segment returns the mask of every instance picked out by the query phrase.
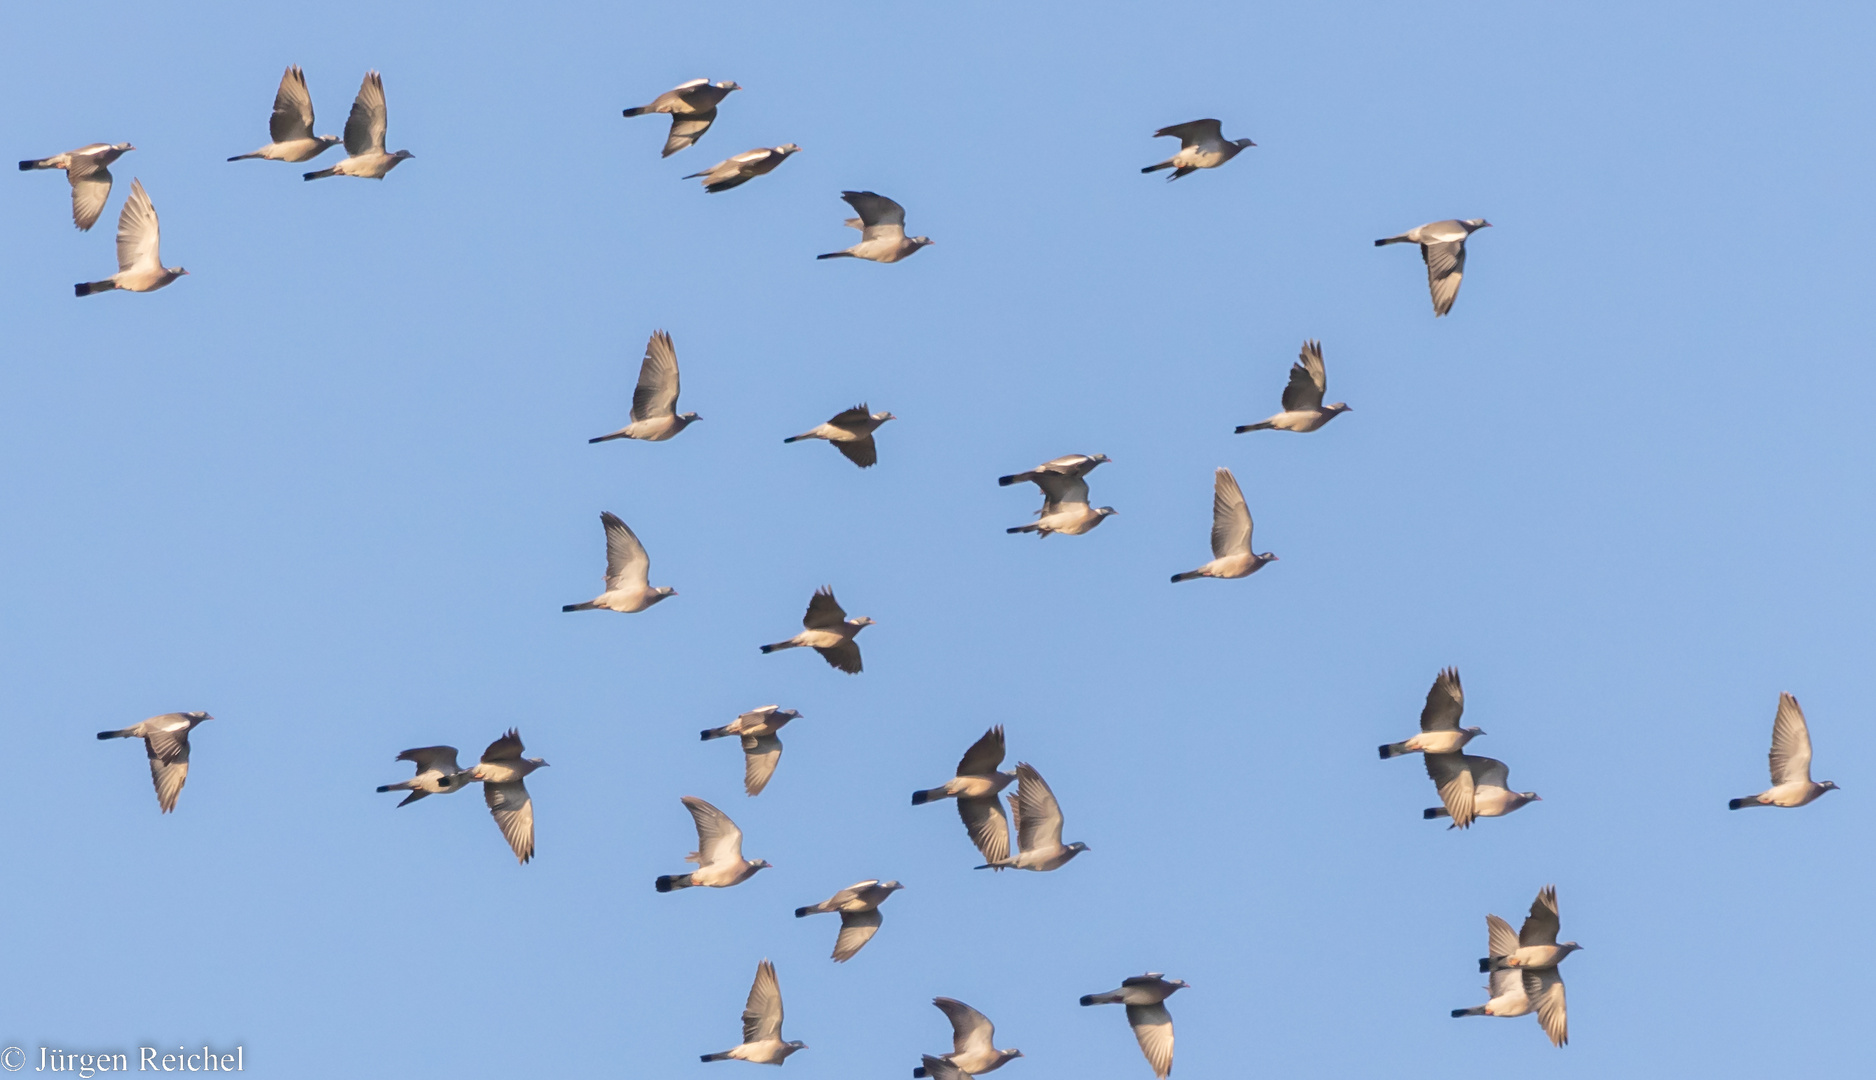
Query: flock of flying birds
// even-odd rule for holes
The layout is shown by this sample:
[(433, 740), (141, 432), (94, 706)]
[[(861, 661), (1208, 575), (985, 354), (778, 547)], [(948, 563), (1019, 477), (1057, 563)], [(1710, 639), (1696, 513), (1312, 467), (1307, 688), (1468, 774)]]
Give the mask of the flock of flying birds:
[[(911, 793), (913, 806), (951, 799), (985, 870), (1055, 871), (1089, 848), (1084, 842), (1063, 842), (1063, 810), (1041, 773), (1025, 761), (1004, 772), (1005, 735), (998, 725), (973, 742), (943, 785)], [(1481, 728), (1460, 726), (1465, 701), (1457, 670), (1441, 671), (1428, 694), (1417, 735), (1379, 748), (1381, 759), (1419, 752), (1442, 805), (1424, 811), (1425, 819), (1449, 818), (1451, 829), (1511, 813), (1541, 797), (1510, 789), (1505, 762), (1464, 752)], [(1498, 915), (1488, 915), (1488, 1003), (1451, 1014), (1508, 1017), (1533, 1013), (1554, 1045), (1568, 1042), (1565, 996), (1558, 965), (1581, 946), (1557, 940), (1561, 924), (1555, 887), (1544, 886), (1517, 933)], [(313, 102), (298, 66), (287, 68), (276, 95), (267, 146), (227, 160), (310, 161), (342, 141), (348, 157), (303, 179), (343, 176), (382, 179), (412, 153), (386, 150), (387, 112), (378, 72), (367, 72), (341, 137), (314, 134)], [(534, 819), (526, 778), (548, 762), (525, 756), (519, 732), (510, 728), (464, 770), (454, 746), (420, 747), (396, 755), (415, 766), (415, 776), (376, 790), (409, 792), (398, 806), (481, 783), (487, 807), (520, 864), (534, 856)], [(1002, 487), (1033, 482), (1045, 500), (1032, 522), (1007, 529), (1009, 533), (1084, 535), (1116, 511), (1090, 503), (1087, 476), (1109, 458), (1101, 454), (1069, 454), (997, 480)], [(660, 329), (648, 342), (626, 426), (588, 441), (669, 441), (700, 417), (677, 411), (680, 383), (675, 343)], [(771, 864), (742, 855), (742, 831), (717, 806), (685, 795), (697, 836), (691, 872), (657, 877), (657, 892), (737, 886)], [(75, 287), (78, 296), (112, 290), (155, 292), (188, 271), (161, 265), (157, 215), (140, 181), (134, 180), (119, 220), (117, 275)], [(1730, 801), (1730, 808), (1804, 806), (1838, 785), (1810, 779), (1811, 743), (1797, 700), (1782, 694), (1773, 727), (1770, 789)], [(647, 550), (622, 518), (602, 512), (607, 560), (602, 593), (563, 611), (642, 612), (677, 592), (650, 582)], [(1215, 472), (1211, 561), (1170, 580), (1245, 578), (1279, 557), (1252, 550), (1252, 517), (1230, 469)], [(1188, 984), (1150, 973), (1125, 979), (1117, 990), (1081, 997), (1080, 1005), (1122, 1004), (1145, 1057), (1160, 1080), (1171, 1073), (1174, 1034), (1165, 999)], [(142, 738), (161, 813), (173, 811), (188, 773), (191, 733), (208, 712), (160, 715), (97, 738)], [(995, 1048), (992, 1022), (962, 1001), (934, 998), (953, 1026), (953, 1052), (924, 1058), (914, 1077), (961, 1080), (995, 1070), (1023, 1053)], [(1472, 219), (1434, 222), (1374, 243), (1419, 245), (1436, 318), (1450, 313), (1464, 272), (1467, 238), (1490, 222)], [(848, 616), (827, 586), (810, 598), (800, 634), (759, 648), (765, 654), (805, 646), (848, 675), (864, 670), (857, 636), (874, 620)], [(1292, 366), (1279, 413), (1235, 431), (1315, 432), (1350, 407), (1325, 402), (1327, 380), (1321, 346), (1312, 339)], [(774, 966), (761, 961), (744, 1010), (741, 1044), (701, 1058), (779, 1064), (805, 1044), (781, 1038), (782, 1002)], [(819, 259), (847, 257), (894, 264), (934, 242), (906, 234), (903, 207), (874, 192), (845, 191), (861, 241)], [(73, 223), (87, 231), (100, 216), (112, 188), (111, 165), (134, 145), (96, 143), (53, 157), (19, 162), (21, 170), (62, 169), (71, 185)], [(783, 751), (779, 731), (800, 713), (768, 704), (701, 733), (703, 741), (736, 736), (744, 754), (744, 791), (753, 798), (770, 784)], [(690, 147), (709, 130), (736, 83), (696, 79), (623, 114), (670, 116), (665, 157)], [(837, 913), (841, 923), (831, 958), (845, 963), (865, 946), (882, 926), (881, 905), (902, 886), (897, 881), (865, 880), (794, 912), (797, 917)], [(1170, 180), (1223, 165), (1255, 142), (1223, 139), (1219, 120), (1205, 119), (1159, 129), (1154, 136), (1178, 138), (1180, 150), (1141, 172), (1171, 171)], [(895, 416), (861, 404), (785, 441), (824, 440), (861, 469), (877, 464), (876, 431)], [(683, 179), (701, 179), (706, 193), (724, 192), (773, 171), (801, 148), (790, 143), (743, 152)], [(1016, 784), (1005, 814), (1002, 792)]]

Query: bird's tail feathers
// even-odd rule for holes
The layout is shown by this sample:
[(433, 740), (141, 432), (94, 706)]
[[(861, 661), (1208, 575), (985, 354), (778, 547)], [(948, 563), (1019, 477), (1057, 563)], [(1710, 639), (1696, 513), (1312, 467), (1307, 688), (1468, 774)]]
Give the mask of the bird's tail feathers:
[(96, 282), (84, 283), (77, 283), (74, 287), (76, 296), (81, 297), (114, 289), (116, 284), (108, 280)]
[(258, 153), (250, 153), (248, 154), (233, 156), (226, 159), (228, 162), (232, 162), (249, 159), (260, 158), (262, 155)]
[(1108, 994), (1090, 994), (1082, 996), (1078, 1002), (1083, 1006), (1089, 1006), (1103, 1004), (1118, 1003), (1122, 1000), (1118, 994)]
[(731, 1059), (731, 1055), (727, 1052), (700, 1055), (700, 1060), (704, 1062), (710, 1062)]
[[(795, 436), (787, 437), (782, 441), (786, 444), (790, 444), (794, 442), (804, 440), (812, 437), (811, 433), (804, 433)], [(822, 256), (823, 258), (828, 256)]]
[[(655, 882), (655, 888), (657, 892), (666, 893), (691, 886), (691, 874), (681, 875), (664, 875), (657, 878)], [(711, 1060), (709, 1057), (704, 1060)]]
[(416, 781), (408, 780), (406, 781), (378, 786), (375, 790), (379, 793), (411, 789)]
[(1408, 242), (1404, 235), (1381, 239), (1374, 241), (1374, 246), (1385, 246), (1390, 244)]
[(943, 798), (946, 790), (942, 788), (919, 790), (912, 792), (911, 801), (912, 805), (923, 805), (936, 798)]
[(589, 438), (589, 444), (602, 442), (616, 439), (627, 438), (626, 432), (622, 430), (598, 437)]
[[(1756, 797), (1744, 797), (1730, 800), (1728, 804), (1729, 809), (1734, 810), (1763, 805)], [(106, 736), (100, 735), (100, 739)]]
[(1011, 486), (1028, 478), (1023, 474), (1012, 474), (1003, 476), (998, 478), (998, 482), (999, 486)]
[[(622, 115), (628, 118), (646, 114), (648, 110), (646, 107), (633, 107), (622, 110)], [(706, 1056), (705, 1060), (712, 1060)]]
[(795, 917), (800, 918), (821, 912), (820, 904), (796, 908), (794, 913)]
[(1171, 159), (1157, 164), (1144, 167), (1140, 170), (1143, 174), (1147, 174), (1158, 171), (1168, 169), (1173, 167), (1173, 163)]
[(1379, 747), (1379, 757), (1384, 760), (1397, 756), (1401, 756), (1410, 752), (1404, 742), (1392, 744), (1384, 744)]
[(54, 167), (49, 164), (50, 159), (40, 159), (38, 160), (23, 160), (18, 162), (18, 166), (21, 171), (29, 171)]
[(706, 729), (701, 732), (701, 739), (707, 741), (722, 737), (726, 737), (733, 734), (727, 727), (711, 729)]
[(1033, 523), (1027, 525), (1007, 528), (1005, 533), (1012, 534), (1018, 534), (1038, 531), (1039, 526)]
[(1253, 424), (1237, 426), (1233, 431), (1238, 434), (1261, 430), (1265, 430), (1274, 428), (1273, 424), (1269, 422), (1261, 422)]
[(851, 252), (843, 251), (823, 254), (816, 256), (817, 260), (822, 260), (843, 257), (854, 257)]
[(1441, 817), (1450, 816), (1449, 811), (1442, 807), (1435, 807), (1423, 810), (1423, 820), (1432, 820)]
[(599, 603), (592, 601), (588, 601), (581, 603), (566, 605), (561, 609), (564, 612), (570, 612), (595, 609), (600, 607)]
[(1509, 965), (1504, 964), (1505, 957), (1488, 957), (1479, 959), (1479, 972), (1486, 973), (1505, 969)]
[(305, 173), (303, 179), (309, 181), (321, 178), (329, 177), (337, 174), (337, 167)]
[(922, 1066), (915, 1068), (912, 1073), (913, 1077), (918, 1078), (923, 1078), (928, 1076), (928, 1072), (926, 1068)]
[(1204, 576), (1202, 572), (1196, 570), (1194, 571), (1181, 573), (1173, 575), (1170, 580), (1176, 583), (1199, 578)]
[(124, 729), (120, 730), (99, 732), (96, 737), (100, 740), (115, 738), (134, 737), (134, 732), (130, 729)]
[(1451, 1011), (1451, 1016), (1455, 1018), (1470, 1016), (1476, 1016), (1487, 1015), (1485, 1006), (1478, 1006), (1467, 1009), (1455, 1009)]

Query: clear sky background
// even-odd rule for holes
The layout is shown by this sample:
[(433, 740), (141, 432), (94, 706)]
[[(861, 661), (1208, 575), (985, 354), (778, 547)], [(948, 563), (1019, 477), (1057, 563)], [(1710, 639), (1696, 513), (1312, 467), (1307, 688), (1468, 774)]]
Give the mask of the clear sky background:
[[(61, 175), (8, 173), (1, 186), (0, 689), (8, 750), (0, 1041), (81, 1050), (239, 1041), (251, 1072), (275, 1077), (743, 1074), (695, 1057), (731, 1046), (756, 961), (778, 964), (797, 1079), (898, 1075), (950, 1045), (934, 994), (972, 1002), (1027, 1056), (1002, 1076), (1150, 1077), (1120, 1013), (1075, 1002), (1145, 969), (1176, 976), (1177, 1076), (1741, 1076), (1868, 1064), (1876, 689), (1871, 576), (1872, 14), (1856, 5), (1155, 5), (714, 5), (38, 5), (13, 12), (0, 51), (6, 161), (131, 140), (101, 224), (75, 234)], [(1049, 875), (982, 872), (950, 805), (908, 806), (992, 723), (1052, 782), (1086, 856)], [(1437, 800), (1418, 760), (1376, 761), (1375, 745), (1406, 737), (1440, 667), (1459, 666), (1483, 751), (1546, 801), (1459, 833), (1420, 818)], [(364, 70), (384, 72), (391, 146), (417, 154), (383, 182), (298, 179), (307, 166), (222, 160), (258, 147), (286, 64), (304, 65), (324, 131), (338, 133)], [(1561, 894), (1573, 1044), (1554, 1051), (1533, 1020), (1449, 1019), (1481, 1001), (1485, 913), (1518, 919), (1546, 882)], [(552, 767), (533, 777), (539, 857), (518, 868), (475, 793), (394, 809), (402, 748), (450, 742), (469, 760), (511, 724)], [(1006, 537), (1038, 501), (994, 477), (1070, 451), (1110, 454), (1091, 487), (1121, 513), (1082, 538)], [(1833, 794), (1805, 810), (1728, 814), (1725, 800), (1759, 790), (1779, 691), (1801, 699)], [(730, 891), (652, 892), (694, 843), (682, 794), (717, 801), (775, 868)], [(164, 260), (193, 272), (161, 293), (74, 299), (70, 285), (112, 272), (114, 222), (134, 176), (162, 215)], [(585, 443), (623, 424), (646, 336), (673, 333), (696, 426), (668, 444)], [(1166, 582), (1206, 559), (1212, 469), (1234, 468), (1276, 563), (1246, 582)], [(631, 522), (676, 598), (640, 615), (559, 612), (598, 591), (603, 509)], [(177, 813), (159, 816), (140, 747), (93, 734), (186, 708), (210, 710)], [(1434, 320), (1418, 256), (1370, 242), (1433, 219), (1486, 216), (1454, 314)], [(811, 258), (851, 243), (841, 188), (889, 194), (938, 245), (897, 266)], [(1355, 409), (1316, 435), (1231, 432), (1272, 412), (1300, 341), (1322, 339), (1331, 395)], [(870, 628), (858, 678), (801, 651), (765, 657), (823, 582)], [(769, 791), (744, 798), (738, 748), (696, 734), (768, 701), (802, 710)], [(878, 937), (850, 964), (829, 962), (836, 920), (790, 912), (868, 876), (903, 880)], [(742, 83), (700, 145), (660, 161), (667, 121), (619, 114), (699, 75)], [(1152, 130), (1204, 116), (1259, 147), (1170, 186), (1137, 170), (1172, 151)], [(782, 439), (860, 400), (895, 412), (873, 470)], [(770, 176), (717, 196), (678, 178), (747, 148), (791, 141), (805, 149)]]

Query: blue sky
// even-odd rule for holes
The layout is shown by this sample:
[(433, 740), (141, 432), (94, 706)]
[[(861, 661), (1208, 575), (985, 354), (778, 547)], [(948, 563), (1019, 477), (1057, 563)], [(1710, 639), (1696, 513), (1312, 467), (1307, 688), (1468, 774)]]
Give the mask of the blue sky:
[[(0, 678), (11, 758), (0, 1041), (78, 1049), (237, 1041), (259, 1075), (692, 1074), (698, 1054), (728, 1048), (757, 959), (778, 964), (796, 1078), (898, 1075), (949, 1042), (934, 994), (970, 1001), (1027, 1055), (1004, 1075), (1150, 1076), (1119, 1014), (1074, 1001), (1148, 968), (1179, 976), (1177, 1076), (1746, 1075), (1859, 1063), (1872, 981), (1867, 906), (1872, 806), (1869, 356), (1872, 15), (1850, 5), (1310, 5), (955, 5), (921, 13), (865, 4), (540, 7), (332, 3), (315, 10), (110, 5), (16, 12), (0, 45), (0, 110), (13, 159), (131, 140), (100, 226), (75, 234), (62, 177), (34, 172), (0, 183), (0, 320), (8, 337), (0, 404)], [(909, 807), (991, 723), (1050, 780), (1087, 855), (1049, 875), (983, 874), (949, 806)], [(1436, 798), (1417, 761), (1375, 761), (1374, 745), (1407, 736), (1436, 670), (1458, 665), (1484, 751), (1545, 802), (1458, 834), (1419, 819)], [(338, 131), (365, 69), (384, 72), (392, 145), (418, 155), (383, 182), (298, 180), (303, 167), (222, 160), (257, 147), (282, 67), (305, 67), (324, 131)], [(1516, 917), (1553, 881), (1563, 904), (1573, 1044), (1556, 1052), (1531, 1020), (1450, 1020), (1479, 1001), (1484, 914)], [(393, 810), (398, 750), (443, 741), (473, 755), (511, 724), (554, 766), (533, 779), (540, 856), (518, 869), (475, 794)], [(1066, 452), (1099, 452), (1093, 495), (1121, 512), (1085, 538), (1008, 537), (1037, 501), (993, 478)], [(1803, 702), (1832, 795), (1803, 811), (1727, 814), (1725, 800), (1760, 789), (1778, 692)], [(164, 260), (194, 273), (161, 293), (73, 299), (70, 284), (112, 271), (112, 223), (134, 176), (162, 215)], [(732, 890), (653, 894), (693, 843), (682, 794), (720, 803), (775, 868)], [(646, 336), (673, 333), (697, 425), (669, 444), (585, 443), (622, 423)], [(1166, 583), (1206, 558), (1211, 471), (1234, 468), (1276, 564), (1246, 582)], [(677, 598), (639, 616), (558, 611), (597, 590), (602, 509), (630, 521)], [(174, 709), (210, 710), (177, 813), (159, 817), (139, 748), (91, 736)], [(1371, 240), (1450, 216), (1487, 216), (1452, 316), (1432, 319), (1419, 259)], [(895, 267), (811, 258), (850, 243), (842, 188), (889, 194), (938, 245)], [(801, 652), (764, 657), (822, 582), (875, 626), (854, 679)], [(1271, 412), (1300, 341), (1314, 337), (1348, 414), (1317, 435), (1230, 434)], [(735, 747), (696, 734), (766, 701), (802, 710), (769, 791), (745, 799)], [(834, 923), (789, 912), (873, 875), (903, 880), (878, 937), (849, 965), (829, 962)], [(660, 161), (665, 121), (618, 114), (696, 76), (742, 83), (700, 145)], [(1260, 144), (1226, 167), (1169, 184), (1136, 171), (1170, 152), (1152, 130), (1207, 115)], [(898, 414), (864, 474), (823, 445), (779, 442), (859, 400)], [(719, 196), (678, 178), (747, 148), (792, 141), (805, 149), (771, 175)]]

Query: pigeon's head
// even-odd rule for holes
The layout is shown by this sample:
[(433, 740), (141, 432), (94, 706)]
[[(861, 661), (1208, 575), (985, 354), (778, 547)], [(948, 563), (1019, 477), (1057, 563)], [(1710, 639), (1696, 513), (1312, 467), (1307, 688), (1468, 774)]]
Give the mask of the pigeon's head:
[(1250, 138), (1242, 138), (1232, 141), (1239, 149), (1257, 146)]
[(883, 891), (888, 893), (901, 890), (905, 887), (896, 880), (889, 880), (880, 883), (879, 888)]
[(1169, 988), (1168, 995), (1177, 991), (1178, 989), (1189, 988), (1189, 984), (1183, 980), (1165, 980)]
[(1835, 781), (1826, 780), (1819, 783), (1820, 792), (1832, 790), (1840, 790), (1839, 786)]
[(1543, 801), (1542, 796), (1534, 792), (1524, 792), (1518, 794), (1518, 798), (1525, 803), (1539, 801)]
[(1089, 461), (1091, 466), (1103, 463), (1109, 463), (1111, 459), (1105, 454), (1098, 453), (1089, 456)]
[(772, 864), (762, 859), (757, 859), (750, 862), (751, 873), (763, 869), (772, 868)]
[(733, 92), (743, 88), (733, 81), (720, 81), (715, 83), (715, 87), (726, 92)]
[(701, 419), (700, 414), (693, 412), (686, 412), (688, 413), (679, 414), (677, 418), (685, 424), (693, 423)]
[(999, 1052), (1001, 1057), (1006, 1061), (1025, 1056), (1020, 1049), (1012, 1049), (1003, 1050)]
[(805, 1042), (795, 1040), (785, 1043), (786, 1052), (789, 1054), (800, 1050), (804, 1050), (809, 1048)]
[(178, 266), (179, 267), (166, 268), (166, 271), (172, 278), (189, 275), (190, 272), (185, 268)]
[(788, 722), (801, 717), (798, 711), (793, 709), (778, 709), (771, 714), (771, 722)]
[(860, 616), (847, 621), (852, 627), (858, 628), (876, 625), (875, 620), (866, 616)]
[(524, 760), (533, 768), (549, 767), (550, 763), (541, 758), (529, 758)]
[(653, 604), (666, 598), (678, 595), (677, 591), (673, 587), (665, 586), (657, 587), (653, 590), (654, 595)]
[(1558, 959), (1560, 960), (1564, 957), (1575, 951), (1581, 950), (1583, 947), (1573, 941), (1559, 943), (1558, 947), (1560, 951)]
[(1267, 552), (1256, 555), (1260, 564), (1269, 562), (1280, 561), (1280, 557), (1273, 553)]
[(412, 159), (415, 155), (409, 151), (404, 149), (400, 149), (393, 154), (393, 158), (400, 162), (407, 159)]
[(1492, 223), (1484, 219), (1466, 219), (1462, 223), (1467, 229), (1468, 233), (1484, 228), (1492, 227)]
[(1466, 736), (1467, 741), (1473, 738), (1487, 734), (1480, 728), (1475, 726), (1462, 729), (1462, 733)]
[(135, 146), (127, 142), (123, 143), (113, 144), (111, 148), (119, 154), (136, 150)]
[(329, 135), (320, 135), (314, 137), (314, 141), (320, 145), (322, 151), (343, 141), (339, 136)]
[(916, 236), (908, 239), (908, 242), (914, 250), (936, 243), (932, 239), (926, 236)]
[(1072, 854), (1078, 854), (1090, 850), (1087, 844), (1078, 841), (1066, 845), (1066, 850)]
[(1107, 506), (1094, 508), (1094, 512), (1100, 517), (1104, 518), (1118, 513), (1114, 508)]
[(801, 147), (796, 144), (790, 143), (774, 147), (774, 151), (784, 157), (801, 151)]
[(1350, 406), (1343, 402), (1335, 402), (1324, 407), (1323, 411), (1329, 414), (1334, 415), (1349, 411), (1351, 411)]

